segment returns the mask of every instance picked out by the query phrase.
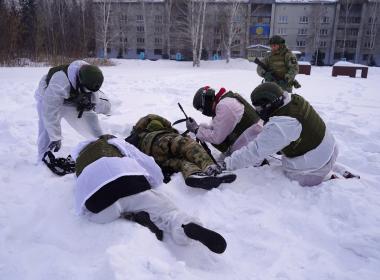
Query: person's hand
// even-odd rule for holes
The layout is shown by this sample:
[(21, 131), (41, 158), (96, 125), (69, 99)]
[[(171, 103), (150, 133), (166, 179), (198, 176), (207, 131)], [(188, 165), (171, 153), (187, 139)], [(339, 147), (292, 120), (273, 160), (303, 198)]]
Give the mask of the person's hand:
[(60, 150), (61, 146), (61, 140), (58, 140), (54, 141), (50, 142), (50, 143), (48, 147), (49, 150), (53, 150), (54, 152), (58, 152)]
[(186, 120), (186, 126), (187, 130), (188, 130), (193, 133), (196, 134), (198, 130), (199, 126), (195, 120), (190, 117)]

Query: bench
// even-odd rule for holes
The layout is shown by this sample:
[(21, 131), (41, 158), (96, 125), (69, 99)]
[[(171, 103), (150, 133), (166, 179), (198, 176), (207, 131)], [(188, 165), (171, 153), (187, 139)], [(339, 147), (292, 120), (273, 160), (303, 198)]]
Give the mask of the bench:
[(358, 69), (359, 70), (361, 71), (361, 78), (367, 78), (368, 72), (368, 68), (369, 67), (355, 64), (349, 65), (351, 64), (349, 64), (345, 65), (334, 65), (332, 69), (332, 75), (333, 77), (340, 76), (348, 76), (354, 78), (356, 77), (356, 73)]

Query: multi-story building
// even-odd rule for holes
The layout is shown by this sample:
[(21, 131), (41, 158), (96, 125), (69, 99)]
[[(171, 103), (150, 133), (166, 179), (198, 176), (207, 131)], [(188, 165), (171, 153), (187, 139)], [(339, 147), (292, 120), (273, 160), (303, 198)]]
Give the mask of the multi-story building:
[[(298, 51), (300, 59), (307, 61), (321, 60), (326, 64), (330, 65), (339, 60), (345, 60), (361, 64), (380, 65), (380, 0), (225, 0), (207, 0), (202, 53), (202, 59), (224, 59), (229, 53), (231, 57), (244, 57), (261, 56), (267, 51), (269, 38), (273, 35), (283, 36), (291, 50)], [(190, 0), (94, 0), (94, 10), (97, 34), (97, 54), (102, 57), (106, 49), (108, 57), (139, 58), (148, 58), (152, 59), (167, 58), (191, 59), (192, 53), (189, 7)]]

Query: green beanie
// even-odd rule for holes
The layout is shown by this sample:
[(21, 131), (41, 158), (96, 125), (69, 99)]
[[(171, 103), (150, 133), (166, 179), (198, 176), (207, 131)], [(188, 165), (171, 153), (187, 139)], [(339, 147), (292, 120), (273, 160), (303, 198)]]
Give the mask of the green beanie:
[(98, 91), (100, 88), (103, 82), (104, 78), (102, 72), (99, 68), (99, 67), (92, 65), (82, 65), (79, 71), (79, 77), (80, 85), (92, 91)]
[(153, 120), (151, 121), (150, 121), (146, 128), (147, 130), (151, 132), (153, 131), (157, 131), (162, 130), (164, 129), (164, 125), (158, 120)]
[(264, 104), (268, 104), (274, 102), (279, 97), (283, 95), (283, 91), (277, 84), (270, 82), (266, 82), (268, 83), (263, 83), (258, 86), (252, 91), (251, 96), (251, 101), (254, 106), (261, 106)]
[(269, 41), (269, 45), (281, 45), (285, 44), (285, 39), (278, 35), (275, 35), (271, 37)]

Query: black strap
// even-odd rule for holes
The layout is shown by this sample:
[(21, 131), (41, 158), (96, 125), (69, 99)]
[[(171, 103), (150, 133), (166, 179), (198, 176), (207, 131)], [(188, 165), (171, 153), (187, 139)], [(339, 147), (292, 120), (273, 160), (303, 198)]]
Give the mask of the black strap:
[(163, 231), (156, 226), (150, 218), (149, 213), (148, 213), (144, 211), (140, 211), (142, 212), (132, 213), (126, 213), (124, 214), (124, 218), (128, 220), (133, 221), (143, 226), (148, 228), (151, 232), (155, 234), (156, 238), (161, 241), (162, 241), (163, 237)]
[(42, 160), (52, 172), (56, 174), (56, 175), (63, 176), (67, 174), (70, 174), (75, 172), (75, 163), (72, 159), (70, 155), (66, 158), (56, 158), (52, 152), (51, 151), (47, 151), (44, 155), (42, 159)]

